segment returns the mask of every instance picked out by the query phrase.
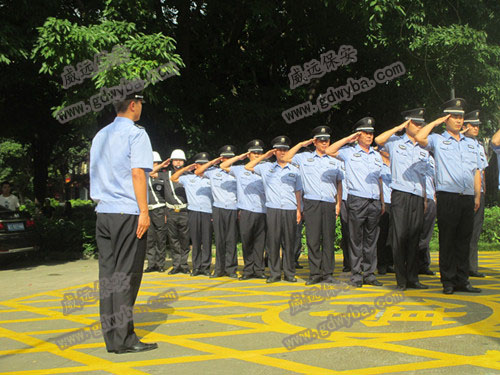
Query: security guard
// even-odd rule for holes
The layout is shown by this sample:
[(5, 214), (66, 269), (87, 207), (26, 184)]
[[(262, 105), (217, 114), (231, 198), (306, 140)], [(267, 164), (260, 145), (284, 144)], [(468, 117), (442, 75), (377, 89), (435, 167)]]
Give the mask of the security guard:
[(381, 154), (383, 163), (381, 173), (381, 177), (383, 190), (383, 194), (385, 206), (385, 213), (380, 217), (379, 224), (379, 237), (377, 241), (377, 267), (379, 275), (384, 275), (388, 272), (393, 271), (393, 259), (392, 248), (389, 241), (391, 206), (391, 198), (392, 190), (390, 186), (392, 181), (391, 164), (388, 152), (382, 148), (377, 149)]
[(424, 216), (422, 231), (420, 235), (418, 256), (417, 254), (419, 274), (428, 275), (436, 275), (430, 268), (431, 261), (430, 256), (430, 249), (429, 245), (434, 231), (436, 216), (435, 180), (435, 161), (432, 155), (430, 153), (429, 158), (428, 172), (426, 175), (426, 188), (427, 204)]
[[(376, 246), (379, 233), (378, 220), (385, 211), (381, 179), (382, 160), (380, 154), (371, 147), (373, 136), (375, 120), (371, 117), (365, 117), (358, 121), (354, 127), (355, 133), (336, 142), (327, 148), (326, 153), (331, 156), (336, 156), (345, 162), (348, 193), (347, 203), (349, 212), (349, 226), (350, 242), (349, 246), (351, 263), (351, 284), (356, 287), (360, 287), (364, 284), (382, 286), (381, 282), (376, 279), (375, 272), (377, 265), (377, 259)], [(358, 145), (352, 147), (344, 147), (345, 145), (358, 140)]]
[[(299, 143), (289, 150), (284, 157), (285, 161), (298, 165), (303, 186), (304, 202), (304, 214), (310, 273), (309, 279), (305, 282), (307, 286), (321, 282), (335, 283), (333, 276), (335, 261), (334, 257), (335, 245), (335, 234), (336, 216), (340, 211), (340, 198), (337, 193), (341, 188), (341, 166), (339, 161), (333, 157), (326, 155), (325, 151), (330, 144), (331, 129), (326, 126), (318, 126), (312, 130), (313, 138)], [(309, 146), (314, 143), (315, 151), (296, 154), (301, 148)]]
[[(143, 127), (134, 123), (141, 118), (143, 95), (131, 94), (122, 101), (114, 104), (117, 115), (114, 121), (99, 131), (93, 139), (90, 154), (90, 197), (97, 202), (96, 239), (99, 252), (99, 281), (102, 286), (106, 280), (115, 279), (118, 274), (126, 274), (130, 279), (130, 286), (121, 288), (119, 292), (104, 293), (104, 288), (100, 288), (100, 302), (99, 306), (101, 321), (105, 326), (105, 319), (123, 314), (123, 309), (132, 310), (140, 287), (144, 263), (147, 241), (146, 232), (150, 223), (147, 196), (147, 173), (153, 169), (152, 147), (148, 136)], [(140, 341), (134, 331), (133, 317), (129, 317), (126, 323), (103, 331), (103, 335), (107, 350), (118, 354), (125, 353), (140, 352), (158, 348), (157, 344), (147, 344)]]
[(500, 191), (500, 130), (498, 130), (493, 136), (491, 140), (491, 144), (493, 151), (497, 154), (497, 158), (499, 171), (499, 183), (498, 187)]
[(469, 113), (464, 116), (464, 122), (465, 132), (463, 133), (479, 150), (481, 165), (479, 166), (481, 175), (481, 197), (479, 209), (474, 213), (473, 229), (470, 246), (469, 267), (469, 277), (486, 277), (483, 273), (478, 273), (478, 244), (484, 221), (485, 197), (485, 170), (488, 164), (483, 145), (477, 140), (479, 129), (481, 122), (479, 118), (479, 110), (476, 110)]
[[(481, 289), (472, 287), (469, 281), (469, 247), (472, 235), (474, 211), (480, 207), (480, 190), (481, 186), (479, 149), (461, 133), (463, 122), (465, 100), (458, 98), (448, 101), (443, 104), (445, 116), (437, 119), (423, 127), (415, 137), (420, 145), (433, 152), (436, 163), (437, 216), (439, 231), (439, 265), (444, 294), (451, 294), (455, 291), (461, 291), (473, 293), (479, 293)], [(442, 134), (430, 133), (434, 127), (444, 122), (446, 123), (446, 130)]]
[(237, 245), (237, 192), (236, 179), (223, 169), (214, 166), (219, 162), (223, 162), (230, 158), (235, 156), (234, 150), (234, 146), (228, 145), (221, 147), (219, 151), (220, 156), (196, 169), (195, 174), (210, 180), (213, 198), (213, 222), (215, 235), (216, 255), (215, 271), (211, 276), (212, 278), (221, 277), (226, 275), (232, 278), (238, 278), (236, 273), (238, 265), (236, 245)]
[(212, 222), (212, 207), (213, 199), (211, 189), (210, 181), (191, 173), (186, 173), (194, 170), (204, 164), (208, 162), (209, 155), (205, 151), (194, 155), (194, 163), (177, 170), (171, 175), (170, 180), (175, 183), (180, 183), (185, 189), (187, 200), (189, 234), (191, 239), (192, 247), (192, 271), (191, 276), (196, 276), (201, 275), (210, 276), (210, 269), (212, 254), (212, 235), (213, 231)]
[(189, 234), (187, 204), (187, 199), (185, 189), (180, 183), (171, 181), (171, 176), (184, 166), (186, 159), (184, 151), (176, 148), (171, 154), (170, 158), (172, 167), (167, 171), (167, 177), (165, 185), (165, 199), (167, 224), (166, 225), (169, 242), (172, 253), (172, 268), (168, 274), (189, 273), (188, 259), (189, 253)]
[(263, 152), (264, 142), (258, 138), (249, 142), (246, 146), (247, 152), (224, 161), (219, 167), (224, 170), (236, 178), (237, 188), (237, 205), (239, 210), (239, 225), (244, 261), (244, 267), (240, 280), (245, 280), (253, 278), (266, 279), (263, 255), (266, 236), (266, 211), (264, 185), (260, 176), (245, 169), (244, 165), (234, 165), (235, 162), (243, 160), (247, 158), (251, 161), (259, 157)]
[[(281, 280), (280, 246), (283, 242), (283, 257), (282, 262), (285, 281), (296, 282), (295, 273), (294, 248), (297, 224), (301, 218), (301, 198), (302, 184), (299, 171), (297, 167), (285, 161), (285, 155), (290, 147), (290, 139), (285, 136), (278, 136), (272, 140), (272, 149), (245, 165), (246, 170), (254, 172), (262, 177), (265, 191), (267, 212), (266, 220), (267, 224), (267, 231), (266, 246), (269, 257), (270, 276), (265, 282), (273, 283)], [(274, 155), (276, 156), (276, 162), (270, 162), (260, 163)]]
[[(166, 219), (165, 206), (165, 183), (169, 180), (165, 172), (155, 171), (154, 167), (148, 182), (148, 187), (149, 215), (151, 220), (151, 224), (148, 230), (147, 248), (146, 257), (148, 261), (148, 267), (143, 271), (146, 273), (156, 271), (161, 272), (165, 272), (166, 244), (167, 229), (165, 223)], [(158, 152), (153, 151), (153, 164), (156, 168), (162, 161)]]
[[(392, 190), (391, 201), (392, 205), (390, 242), (393, 250), (394, 262), (396, 274), (397, 286), (398, 290), (406, 290), (406, 288), (427, 289), (426, 285), (420, 284), (418, 276), (418, 245), (423, 224), (426, 189), (425, 177), (427, 172), (429, 152), (425, 150), (416, 142), (415, 138), (425, 121), (424, 116), (425, 111), (422, 107), (402, 112), (405, 122), (379, 135), (375, 140), (378, 145), (385, 148), (389, 152), (390, 158), (392, 179), (391, 186)], [(405, 130), (404, 136), (397, 136), (396, 133)]]

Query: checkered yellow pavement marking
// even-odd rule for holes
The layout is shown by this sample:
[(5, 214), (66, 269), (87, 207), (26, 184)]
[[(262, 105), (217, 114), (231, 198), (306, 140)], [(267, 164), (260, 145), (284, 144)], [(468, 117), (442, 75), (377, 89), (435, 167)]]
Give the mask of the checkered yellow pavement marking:
[[(92, 279), (86, 284), (0, 301), (0, 375), (71, 374), (178, 374), (192, 372), (211, 374), (383, 374), (387, 373), (442, 374), (500, 374), (500, 253), (480, 253), (481, 270), (488, 275), (485, 279), (471, 278), (473, 285), (484, 289), (481, 294), (456, 293), (444, 296), (438, 276), (421, 276), (421, 281), (431, 287), (427, 290), (407, 290), (402, 301), (334, 332), (326, 338), (316, 339), (291, 351), (284, 347), (282, 339), (308, 328), (313, 329), (330, 314), (344, 313), (348, 306), (373, 305), (375, 298), (395, 290), (394, 274), (379, 276), (384, 287), (363, 286), (359, 289), (350, 290), (311, 306), (309, 310), (290, 315), (289, 302), (292, 292), (303, 292), (308, 289), (302, 280), (294, 284), (285, 282), (266, 284), (264, 280), (239, 281), (227, 278), (210, 279), (202, 276), (172, 275), (153, 273), (144, 275), (138, 299), (139, 304), (163, 291), (174, 287), (180, 298), (171, 304), (139, 315), (134, 318), (137, 334), (147, 342), (158, 342), (159, 349), (144, 353), (119, 355), (107, 353), (102, 338), (93, 338), (65, 350), (60, 350), (53, 340), (62, 334), (74, 331), (99, 320), (97, 303), (85, 306), (83, 310), (63, 316), (61, 301), (64, 294), (94, 283)], [(307, 279), (307, 268), (298, 272), (298, 278)], [(436, 269), (437, 254), (433, 254), (433, 268)], [(337, 257), (336, 277), (342, 259)]]

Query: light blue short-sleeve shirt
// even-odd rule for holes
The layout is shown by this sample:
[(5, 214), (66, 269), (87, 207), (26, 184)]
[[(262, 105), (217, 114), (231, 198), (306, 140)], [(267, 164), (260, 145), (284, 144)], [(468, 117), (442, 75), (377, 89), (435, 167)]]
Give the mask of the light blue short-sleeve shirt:
[(296, 191), (302, 191), (302, 184), (300, 174), (298, 168), (289, 163), (282, 168), (277, 162), (272, 163), (266, 162), (257, 165), (254, 168), (255, 173), (261, 176), (263, 181), (266, 198), (266, 207), (270, 208), (288, 210), (296, 210), (297, 208)]
[(321, 156), (315, 151), (311, 152), (305, 152), (297, 154), (293, 157), (292, 162), (298, 165), (302, 181), (304, 196), (305, 199), (316, 200), (334, 203), (336, 202), (337, 186), (337, 181), (341, 179), (340, 161), (328, 155)]
[(203, 177), (210, 179), (213, 198), (213, 206), (215, 207), (232, 210), (237, 210), (237, 190), (236, 179), (226, 171), (220, 168), (209, 168), (204, 173)]
[(96, 213), (118, 213), (138, 215), (140, 213), (133, 186), (132, 175), (132, 168), (138, 168), (143, 169), (146, 176), (146, 182), (148, 177), (147, 172), (151, 171), (153, 167), (152, 147), (148, 136), (144, 128), (137, 125), (130, 119), (123, 117), (116, 117), (114, 121), (99, 131), (93, 139), (90, 154), (90, 197), (97, 202)]
[(458, 142), (447, 130), (441, 134), (434, 133), (429, 135), (427, 149), (433, 152), (436, 165), (436, 190), (445, 192), (456, 193), (467, 195), (474, 195), (474, 178), (476, 170), (479, 168), (480, 162), (479, 152), (475, 144), (462, 134), (461, 134)]
[(348, 191), (350, 195), (371, 199), (380, 199), (380, 189), (379, 180), (383, 163), (381, 155), (371, 147), (367, 153), (358, 145), (353, 147), (349, 146), (345, 146), (340, 149), (338, 153), (338, 158), (344, 161), (346, 170), (346, 180)]
[(243, 165), (238, 165), (234, 166), (231, 166), (229, 174), (236, 178), (237, 194), (237, 208), (257, 213), (265, 213), (266, 211), (265, 200), (266, 202), (264, 187), (262, 177), (245, 169)]
[(499, 169), (499, 183), (498, 187), (500, 191), (500, 146), (493, 146), (492, 144), (492, 148), (497, 155), (497, 161)]
[(429, 154), (428, 164), (428, 168), (426, 174), (426, 195), (427, 199), (435, 200), (435, 182), (436, 172), (435, 161), (431, 154), (430, 156)]
[(179, 177), (179, 181), (183, 186), (185, 190), (188, 203), (188, 210), (208, 213), (212, 213), (212, 208), (213, 200), (210, 180), (196, 175), (194, 174), (185, 174)]

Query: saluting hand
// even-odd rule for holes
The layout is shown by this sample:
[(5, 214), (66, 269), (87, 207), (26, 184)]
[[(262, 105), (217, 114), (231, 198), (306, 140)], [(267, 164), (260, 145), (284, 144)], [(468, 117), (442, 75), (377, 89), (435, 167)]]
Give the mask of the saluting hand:
[(186, 167), (186, 170), (189, 171), (193, 171), (196, 167), (196, 163), (194, 163)]
[(276, 149), (272, 149), (268, 150), (263, 156), (264, 156), (264, 159), (267, 159), (274, 155), (275, 155)]
[(397, 126), (397, 131), (401, 131), (407, 128), (408, 128), (409, 125), (411, 120), (408, 120), (401, 124), (402, 125)]
[(311, 138), (311, 139), (301, 142), (301, 147), (306, 147), (312, 144), (314, 140), (314, 138)]
[(165, 168), (168, 167), (171, 161), (171, 160), (169, 157), (167, 160), (163, 161), (160, 165), (161, 168)]
[(240, 160), (240, 161), (245, 159), (249, 156), (250, 152), (245, 152), (247, 153), (244, 153), (238, 156), (238, 160)]
[(347, 137), (347, 143), (352, 143), (358, 140), (360, 135), (361, 135), (361, 131), (360, 133), (359, 131)]
[(443, 123), (449, 118), (450, 118), (451, 114), (444, 116), (437, 119), (432, 122), (432, 123), (434, 126), (439, 125)]
[(221, 156), (217, 158), (216, 158), (211, 161), (211, 165), (215, 165), (221, 162), (222, 158), (222, 156)]
[(148, 229), (150, 225), (150, 219), (149, 214), (146, 210), (146, 212), (142, 212), (139, 214), (138, 225), (137, 229), (136, 234), (139, 239), (141, 239)]

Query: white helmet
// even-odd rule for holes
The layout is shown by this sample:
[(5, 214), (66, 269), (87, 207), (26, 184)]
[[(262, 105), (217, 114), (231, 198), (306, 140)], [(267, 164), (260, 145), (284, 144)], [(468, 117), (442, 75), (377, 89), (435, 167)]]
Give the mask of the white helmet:
[(182, 160), (186, 161), (186, 159), (184, 151), (180, 149), (176, 149), (172, 151), (170, 158), (172, 160), (176, 159), (178, 160)]
[(153, 152), (153, 162), (156, 162), (161, 163), (162, 161), (162, 160), (158, 152), (154, 151)]

